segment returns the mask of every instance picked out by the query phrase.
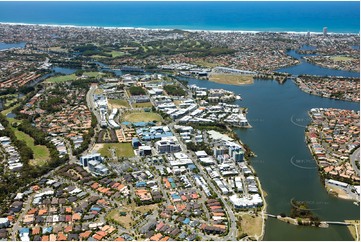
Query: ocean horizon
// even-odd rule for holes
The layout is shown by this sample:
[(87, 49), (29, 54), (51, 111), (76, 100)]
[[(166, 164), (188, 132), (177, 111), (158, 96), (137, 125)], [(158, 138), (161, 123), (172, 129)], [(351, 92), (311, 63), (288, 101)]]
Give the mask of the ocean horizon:
[(256, 2), (0, 2), (0, 23), (15, 24), (26, 24), (73, 27), (131, 28), (148, 29), (179, 29), (193, 31), (244, 32), (265, 32), (322, 33), (324, 27), (328, 28), (328, 33), (345, 33), (360, 34), (360, 2)]

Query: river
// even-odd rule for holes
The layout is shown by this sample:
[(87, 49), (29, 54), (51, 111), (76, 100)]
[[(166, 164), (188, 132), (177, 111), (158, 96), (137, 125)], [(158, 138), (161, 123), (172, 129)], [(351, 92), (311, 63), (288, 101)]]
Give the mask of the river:
[[(253, 128), (249, 129), (235, 129), (241, 140), (250, 146), (257, 156), (251, 159), (251, 163), (260, 179), (263, 188), (267, 193), (267, 212), (273, 214), (290, 213), (290, 200), (293, 198), (304, 201), (313, 209), (315, 214), (323, 220), (334, 221), (342, 221), (346, 219), (359, 219), (359, 208), (350, 201), (335, 198), (329, 195), (320, 181), (320, 177), (316, 168), (316, 164), (308, 149), (304, 140), (305, 125), (310, 121), (307, 112), (310, 108), (319, 107), (332, 107), (337, 108), (359, 110), (359, 103), (343, 101), (319, 97), (302, 92), (292, 81), (288, 80), (282, 85), (275, 81), (255, 80), (254, 84), (243, 86), (225, 85), (197, 79), (187, 79), (189, 83), (208, 88), (221, 88), (229, 90), (241, 95), (244, 100), (235, 103), (248, 108), (248, 119)], [(269, 218), (266, 223), (266, 229), (264, 240), (353, 240), (346, 226), (331, 226), (327, 229), (291, 225)], [(296, 75), (301, 74), (314, 74), (305, 72), (299, 73), (292, 72), (296, 69), (311, 65), (313, 70), (320, 69), (323, 75), (338, 75), (340, 71), (314, 66), (303, 61), (301, 64), (295, 67), (283, 68), (283, 71)], [(354, 76), (354, 72), (340, 72), (346, 76)]]

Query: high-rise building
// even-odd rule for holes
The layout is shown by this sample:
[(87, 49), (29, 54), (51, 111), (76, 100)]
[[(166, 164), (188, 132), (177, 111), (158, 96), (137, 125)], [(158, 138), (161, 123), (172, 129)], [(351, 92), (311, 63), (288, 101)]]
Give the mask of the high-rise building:
[(323, 35), (326, 36), (328, 31), (328, 29), (329, 28), (325, 27), (323, 29)]
[(235, 161), (238, 162), (242, 162), (244, 158), (244, 152), (242, 150), (238, 150), (240, 151), (233, 152), (233, 156), (232, 156)]
[(215, 146), (213, 149), (213, 154), (216, 159), (219, 155), (221, 155), (225, 154), (226, 149), (224, 148), (226, 147), (220, 146)]

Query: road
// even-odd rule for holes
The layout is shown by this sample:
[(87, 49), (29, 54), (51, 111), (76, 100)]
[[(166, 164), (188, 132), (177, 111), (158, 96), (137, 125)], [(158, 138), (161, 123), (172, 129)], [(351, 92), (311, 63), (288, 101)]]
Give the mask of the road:
[(12, 239), (11, 240), (15, 241), (17, 240), (17, 236), (19, 229), (20, 228), (22, 227), (20, 223), (23, 219), (26, 214), (30, 208), (33, 200), (33, 197), (36, 195), (34, 194), (33, 194), (29, 196), (26, 202), (23, 203), (27, 205), (22, 209), (22, 210), (15, 222), (11, 230), (12, 231), (11, 236)]
[(86, 99), (87, 105), (89, 109), (96, 117), (98, 122), (97, 122), (99, 125), (101, 120), (100, 116), (99, 111), (98, 113), (95, 109), (94, 100), (94, 94), (97, 87), (96, 87), (92, 85), (91, 86), (89, 90), (86, 95)]
[(351, 164), (353, 168), (356, 172), (359, 177), (360, 175), (360, 171), (358, 167), (357, 168), (355, 161), (357, 161), (355, 160), (360, 161), (360, 146), (356, 151), (355, 150), (351, 156), (350, 154), (350, 158)]

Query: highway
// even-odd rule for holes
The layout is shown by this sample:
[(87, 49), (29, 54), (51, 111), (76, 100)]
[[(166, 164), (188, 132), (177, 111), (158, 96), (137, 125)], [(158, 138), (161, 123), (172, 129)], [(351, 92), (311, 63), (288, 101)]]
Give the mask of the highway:
[(100, 120), (101, 122), (99, 111), (98, 113), (95, 109), (94, 100), (94, 94), (97, 87), (92, 85), (91, 86), (89, 90), (86, 95), (86, 99), (87, 105), (90, 111), (95, 115), (97, 119), (97, 123), (100, 124)]

